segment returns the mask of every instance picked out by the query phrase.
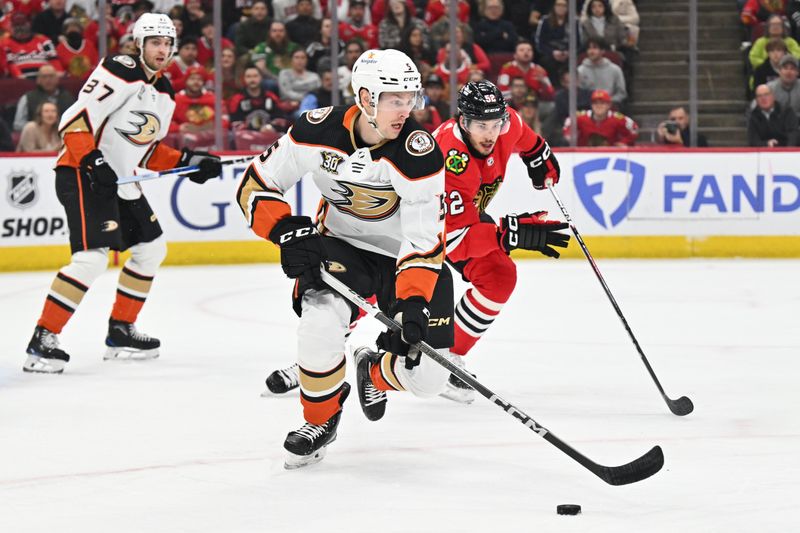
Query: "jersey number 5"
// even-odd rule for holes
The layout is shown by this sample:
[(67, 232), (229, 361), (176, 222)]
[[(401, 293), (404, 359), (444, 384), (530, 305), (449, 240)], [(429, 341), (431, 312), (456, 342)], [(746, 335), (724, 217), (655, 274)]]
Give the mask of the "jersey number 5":
[[(95, 79), (91, 79), (85, 85), (81, 92), (89, 94), (93, 92), (95, 88), (99, 85), (99, 81)], [(102, 101), (110, 96), (114, 91), (112, 88), (105, 84), (104, 83), (102, 87), (105, 92), (96, 100)]]

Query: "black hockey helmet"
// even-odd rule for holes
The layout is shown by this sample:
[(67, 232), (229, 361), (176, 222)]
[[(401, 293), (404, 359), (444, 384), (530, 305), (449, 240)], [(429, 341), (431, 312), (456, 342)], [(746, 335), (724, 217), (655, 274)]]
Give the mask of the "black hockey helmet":
[(457, 102), (458, 112), (468, 120), (481, 120), (508, 119), (508, 114), (505, 101), (501, 92), (494, 84), (488, 81), (483, 80), (475, 82), (470, 82), (464, 85), (459, 92)]

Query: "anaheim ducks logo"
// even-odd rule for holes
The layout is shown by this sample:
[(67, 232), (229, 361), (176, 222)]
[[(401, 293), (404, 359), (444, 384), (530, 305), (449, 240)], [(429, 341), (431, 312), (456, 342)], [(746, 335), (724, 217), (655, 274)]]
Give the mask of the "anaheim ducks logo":
[(154, 114), (149, 112), (139, 111), (132, 111), (130, 112), (138, 118), (131, 119), (129, 123), (133, 128), (129, 131), (123, 130), (119, 128), (114, 128), (120, 135), (131, 143), (137, 146), (146, 146), (155, 141), (160, 130), (160, 119)]
[(367, 186), (363, 184), (358, 184), (336, 181), (341, 189), (332, 191), (341, 195), (341, 199), (328, 199), (329, 202), (342, 212), (363, 220), (376, 221), (384, 220), (390, 217), (398, 210), (400, 202), (398, 196), (391, 186), (379, 187)]
[(491, 201), (496, 194), (502, 182), (501, 178), (497, 177), (493, 182), (481, 185), (475, 197), (474, 202), (479, 211), (481, 212), (485, 211)]

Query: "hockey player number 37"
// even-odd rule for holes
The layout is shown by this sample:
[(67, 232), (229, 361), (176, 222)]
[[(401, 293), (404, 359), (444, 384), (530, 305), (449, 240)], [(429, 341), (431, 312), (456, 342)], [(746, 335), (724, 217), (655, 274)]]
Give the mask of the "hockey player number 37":
[[(89, 94), (93, 92), (95, 88), (99, 85), (99, 80), (95, 79), (91, 79), (85, 85), (81, 92)], [(103, 84), (103, 90), (106, 92), (96, 99), (99, 101), (102, 101), (110, 96), (115, 90), (105, 84)]]

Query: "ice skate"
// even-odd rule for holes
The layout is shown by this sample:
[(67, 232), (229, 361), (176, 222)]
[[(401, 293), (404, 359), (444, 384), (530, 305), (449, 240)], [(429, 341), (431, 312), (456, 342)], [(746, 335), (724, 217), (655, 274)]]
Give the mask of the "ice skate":
[[(284, 443), (284, 447), (287, 451), (284, 467), (291, 470), (317, 463), (324, 458), (327, 446), (337, 438), (337, 429), (341, 416), (341, 409), (322, 425), (311, 424), (307, 422), (299, 429), (288, 434)], [(344, 382), (339, 404), (343, 404), (350, 391), (350, 385)]]
[(41, 326), (37, 326), (27, 348), (26, 352), (28, 356), (23, 366), (23, 371), (27, 372), (46, 373), (62, 373), (66, 362), (70, 361), (70, 356), (60, 348), (58, 338), (56, 334)]
[[(446, 385), (446, 389), (440, 394), (440, 396), (459, 403), (470, 404), (474, 401), (475, 393), (474, 389), (469, 385), (465, 383), (453, 374), (450, 374)], [(458, 367), (465, 370), (465, 366), (463, 360), (463, 356), (453, 355), (448, 359)], [(470, 373), (473, 377), (475, 375)]]
[(260, 395), (263, 397), (284, 394), (299, 387), (299, 365), (296, 363), (288, 367), (272, 372), (266, 380), (266, 385), (267, 389)]
[(380, 361), (380, 355), (366, 347), (361, 347), (355, 351), (354, 356), (357, 375), (356, 381), (359, 399), (362, 410), (367, 419), (373, 421), (379, 420), (384, 416), (387, 402), (387, 392), (376, 388), (373, 383), (370, 374), (370, 370), (374, 364)]
[(144, 360), (157, 358), (159, 355), (160, 341), (137, 331), (134, 324), (110, 319), (108, 334), (105, 342), (107, 347), (103, 360)]

